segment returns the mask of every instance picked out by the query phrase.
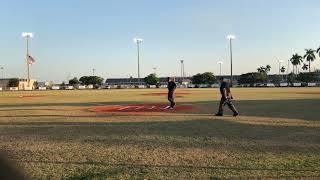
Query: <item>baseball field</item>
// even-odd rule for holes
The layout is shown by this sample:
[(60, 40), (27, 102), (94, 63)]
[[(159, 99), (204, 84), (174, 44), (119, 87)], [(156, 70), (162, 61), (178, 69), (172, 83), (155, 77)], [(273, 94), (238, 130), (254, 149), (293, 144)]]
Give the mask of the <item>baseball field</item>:
[(0, 149), (7, 152), (12, 160), (32, 179), (190, 179), (241, 178), (273, 178), (277, 177), (292, 178), (320, 178), (320, 88), (233, 88), (233, 94), (235, 98), (234, 103), (239, 110), (241, 115), (235, 118), (231, 116), (231, 112), (227, 110), (225, 117), (215, 117), (219, 101), (219, 94), (218, 89), (178, 89), (176, 93), (177, 108), (173, 110), (167, 110), (166, 90), (157, 89), (137, 90), (89, 90), (18, 92), (0, 92)]

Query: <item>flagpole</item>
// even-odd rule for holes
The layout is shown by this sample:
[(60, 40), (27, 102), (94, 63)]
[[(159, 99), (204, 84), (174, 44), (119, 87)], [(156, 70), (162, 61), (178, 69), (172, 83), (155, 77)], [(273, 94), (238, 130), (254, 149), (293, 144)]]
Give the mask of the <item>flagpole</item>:
[(30, 87), (30, 65), (28, 55), (29, 57), (29, 36), (26, 36), (26, 59), (27, 67), (27, 71), (28, 75), (27, 73), (27, 79), (28, 87)]
[(24, 37), (26, 41), (26, 55), (27, 71), (27, 86), (29, 89), (30, 85), (30, 65), (29, 58), (30, 60), (29, 55), (29, 39), (33, 38), (33, 33), (29, 32), (23, 32), (22, 35), (23, 39)]

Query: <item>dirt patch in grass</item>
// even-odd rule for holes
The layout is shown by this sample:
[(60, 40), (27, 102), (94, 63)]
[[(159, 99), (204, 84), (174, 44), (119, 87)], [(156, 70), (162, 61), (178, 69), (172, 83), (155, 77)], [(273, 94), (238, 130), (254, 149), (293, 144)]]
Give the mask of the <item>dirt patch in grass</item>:
[(318, 92), (298, 92), (295, 94), (305, 94), (316, 95), (320, 95), (320, 91)]
[(91, 111), (96, 112), (171, 112), (186, 111), (190, 110), (195, 109), (195, 106), (193, 105), (178, 105), (173, 109), (169, 109), (169, 106), (166, 104), (138, 104), (134, 105), (130, 104), (131, 105), (115, 105), (101, 106), (97, 106), (91, 109)]
[(17, 97), (14, 98), (25, 99), (29, 99), (38, 98), (47, 97), (43, 95), (21, 95)]

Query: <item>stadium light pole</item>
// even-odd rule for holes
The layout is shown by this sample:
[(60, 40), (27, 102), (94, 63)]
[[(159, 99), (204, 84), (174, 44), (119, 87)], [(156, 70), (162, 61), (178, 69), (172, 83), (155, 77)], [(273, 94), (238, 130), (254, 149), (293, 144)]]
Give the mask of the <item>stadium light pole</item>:
[(2, 74), (2, 79), (6, 78), (5, 77), (4, 72), (4, 67), (2, 66), (0, 67)]
[(220, 72), (219, 74), (221, 77), (222, 73), (222, 66), (223, 62), (222, 61), (218, 61), (217, 64), (219, 64), (219, 68)]
[(230, 52), (230, 59), (231, 71), (231, 75), (230, 80), (231, 78), (231, 84), (230, 84), (232, 87), (233, 83), (233, 58), (232, 45), (232, 41), (236, 39), (237, 38), (233, 35), (228, 35), (227, 38), (229, 40)]
[(184, 70), (184, 60), (180, 60), (181, 66), (181, 76), (183, 82), (184, 80), (185, 73)]
[(134, 38), (133, 40), (134, 42), (137, 46), (137, 53), (138, 67), (138, 81), (140, 84), (140, 45), (143, 41), (143, 39), (139, 38)]
[(92, 70), (93, 74), (94, 77), (95, 75), (95, 70), (97, 70), (93, 68)]
[(27, 71), (27, 82), (29, 88), (30, 86), (30, 63), (28, 62), (29, 50), (29, 40), (34, 37), (33, 33), (29, 32), (23, 32), (22, 35), (23, 39), (24, 37), (26, 41), (26, 55)]
[(287, 66), (287, 71), (286, 80), (288, 83), (288, 77), (289, 73), (290, 69), (289, 71), (290, 66), (289, 68), (290, 63), (290, 59), (288, 59)]

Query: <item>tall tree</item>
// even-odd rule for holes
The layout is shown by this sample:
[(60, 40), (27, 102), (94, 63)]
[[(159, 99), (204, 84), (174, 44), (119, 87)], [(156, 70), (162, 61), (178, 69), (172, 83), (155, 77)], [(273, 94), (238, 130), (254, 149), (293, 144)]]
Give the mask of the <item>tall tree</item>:
[(267, 79), (267, 75), (265, 73), (255, 72), (251, 72), (253, 73), (248, 73), (240, 75), (239, 81), (237, 81), (241, 84), (250, 84), (252, 85), (256, 83), (262, 83), (266, 82), (268, 78)]
[(304, 63), (302, 69), (306, 71), (309, 69), (310, 72), (310, 69), (308, 65)]
[[(271, 66), (267, 64), (266, 67), (262, 66), (257, 69), (259, 74), (260, 74), (267, 79), (265, 80), (268, 80), (268, 73), (270, 72), (271, 68)], [(264, 78), (259, 78), (262, 79)]]
[(309, 63), (308, 70), (309, 68), (309, 72), (311, 72), (311, 62), (313, 62), (316, 58), (315, 53), (316, 51), (312, 49), (305, 49), (306, 53), (304, 56), (304, 59)]
[(303, 61), (303, 57), (296, 53), (297, 54), (292, 55), (292, 58), (290, 60), (293, 65), (296, 69), (296, 75), (298, 72), (298, 65), (300, 65)]
[(291, 72), (291, 74), (290, 72), (287, 76), (287, 81), (288, 83), (292, 83), (295, 82), (296, 78), (296, 75), (295, 74)]
[(317, 52), (319, 55), (320, 57), (320, 46), (317, 50)]
[(266, 74), (266, 75), (270, 72), (271, 68), (271, 66), (269, 65), (264, 66), (266, 67), (262, 66), (257, 69), (257, 71), (261, 74)]
[(282, 72), (281, 79), (283, 82), (283, 73), (285, 73), (286, 69), (283, 65), (280, 69), (281, 74)]
[(193, 76), (192, 79), (193, 84), (198, 84), (196, 85), (203, 84), (207, 84), (211, 85), (217, 82), (216, 78), (212, 72), (206, 72), (204, 73), (199, 73)]
[(315, 72), (312, 72), (308, 73), (302, 73), (298, 74), (297, 79), (298, 81), (310, 83), (308, 82), (315, 82), (317, 80), (317, 76)]
[(207, 84), (211, 85), (217, 82), (216, 78), (212, 72), (206, 72), (202, 74), (203, 79), (204, 77), (204, 82)]
[(200, 84), (204, 84), (204, 80), (202, 74), (200, 73), (197, 74), (192, 77), (192, 83), (195, 84), (199, 85)]
[(77, 77), (73, 77), (75, 78), (69, 80), (69, 84), (73, 86), (74, 85), (80, 84), (80, 82)]
[(156, 75), (154, 72), (153, 74), (151, 74), (144, 78), (145, 83), (147, 83), (149, 85), (157, 85), (158, 84), (160, 80)]
[(103, 78), (102, 78), (98, 76), (84, 76), (79, 79), (79, 80), (82, 84), (87, 85), (101, 85), (103, 82)]
[(19, 85), (19, 79), (17, 78), (11, 78), (10, 80), (9, 78), (8, 86), (11, 87), (18, 87)]
[(271, 66), (270, 65), (266, 65), (265, 70), (266, 74), (268, 74), (270, 72), (271, 68)]
[(261, 67), (257, 68), (257, 71), (260, 73), (265, 73), (265, 69), (262, 65)]

